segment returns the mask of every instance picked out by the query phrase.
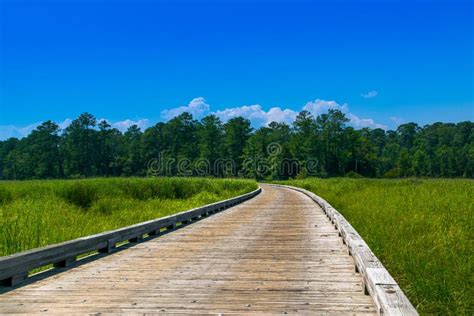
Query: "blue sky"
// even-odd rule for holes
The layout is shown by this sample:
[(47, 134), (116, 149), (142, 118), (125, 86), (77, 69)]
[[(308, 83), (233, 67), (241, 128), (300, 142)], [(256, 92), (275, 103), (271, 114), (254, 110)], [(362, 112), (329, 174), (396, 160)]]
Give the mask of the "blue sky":
[(257, 127), (272, 120), (290, 121), (299, 110), (307, 109), (318, 115), (330, 108), (339, 108), (346, 112), (354, 126), (394, 128), (402, 122), (414, 121), (421, 125), (437, 121), (452, 122), (474, 120), (473, 81), (473, 1), (341, 1), (91, 1), (38, 1), (2, 0), (0, 6), (1, 33), (0, 42), (0, 139), (27, 134), (38, 122), (50, 119), (65, 125), (85, 110), (123, 129), (136, 122), (144, 128), (187, 109), (199, 117), (213, 112), (224, 119), (237, 115), (248, 116)]

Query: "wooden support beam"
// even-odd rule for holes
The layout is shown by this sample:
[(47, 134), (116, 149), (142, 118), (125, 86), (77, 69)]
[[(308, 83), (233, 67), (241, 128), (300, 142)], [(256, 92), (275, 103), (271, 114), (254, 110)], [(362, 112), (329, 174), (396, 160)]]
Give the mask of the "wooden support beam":
[(21, 274), (14, 275), (5, 279), (0, 281), (0, 285), (3, 286), (12, 287), (22, 283), (23, 282), (27, 279), (28, 279), (28, 273), (19, 273)]
[(96, 251), (103, 253), (108, 253), (114, 250), (116, 244), (124, 241), (135, 242), (139, 242), (145, 233), (151, 236), (157, 236), (160, 232), (156, 227), (166, 227), (167, 230), (172, 230), (176, 228), (176, 223), (187, 223), (192, 220), (196, 220), (203, 214), (209, 214), (219, 209), (223, 209), (232, 202), (238, 203), (257, 195), (261, 192), (260, 188), (241, 196), (210, 204), (190, 210), (110, 231), (83, 237), (60, 243), (26, 251), (3, 257), (0, 257), (0, 280), (4, 280), (3, 284), (15, 284), (25, 276), (30, 271), (49, 264), (53, 264), (58, 267), (68, 266), (73, 263), (74, 259), (80, 255)]
[(139, 236), (131, 238), (128, 241), (131, 243), (137, 243), (141, 241), (142, 241), (143, 238), (142, 235), (139, 235)]
[(69, 266), (73, 265), (76, 261), (76, 257), (74, 256), (66, 258), (65, 259), (58, 262), (54, 263), (54, 267), (61, 268), (69, 267)]
[(98, 249), (99, 253), (109, 253), (115, 249), (116, 247), (115, 243), (112, 243), (108, 242), (106, 247)]

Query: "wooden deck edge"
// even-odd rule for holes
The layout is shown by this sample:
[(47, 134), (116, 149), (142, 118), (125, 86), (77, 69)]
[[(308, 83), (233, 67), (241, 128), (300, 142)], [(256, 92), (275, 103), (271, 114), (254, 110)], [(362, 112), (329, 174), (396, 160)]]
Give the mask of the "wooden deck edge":
[(385, 268), (366, 243), (348, 221), (334, 208), (326, 201), (312, 192), (301, 188), (285, 185), (270, 184), (268, 185), (283, 187), (301, 192), (309, 197), (319, 205), (335, 226), (347, 247), (349, 252), (354, 259), (356, 271), (360, 273), (363, 279), (365, 293), (371, 296), (377, 308), (378, 315), (418, 315), (417, 311), (405, 295), (397, 283)]
[(242, 195), (196, 208), (171, 215), (117, 229), (83, 237), (68, 241), (13, 254), (8, 256), (0, 257), (0, 286), (12, 287), (24, 282), (28, 279), (28, 275), (29, 271), (48, 265), (52, 264), (56, 267), (67, 267), (74, 264), (78, 256), (97, 251), (103, 253), (107, 253), (113, 251), (118, 243), (125, 241), (134, 242), (139, 242), (145, 235), (152, 236), (157, 236), (164, 230), (173, 230), (191, 223), (253, 198), (261, 192), (260, 186), (258, 189)]

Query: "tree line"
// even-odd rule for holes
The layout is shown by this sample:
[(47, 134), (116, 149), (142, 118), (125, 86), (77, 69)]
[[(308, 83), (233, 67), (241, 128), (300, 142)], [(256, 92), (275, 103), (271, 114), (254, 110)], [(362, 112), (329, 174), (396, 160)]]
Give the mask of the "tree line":
[[(186, 175), (236, 176), (261, 179), (284, 179), (311, 176), (326, 177), (341, 176), (388, 177), (474, 177), (474, 123), (469, 121), (457, 123), (436, 123), (421, 127), (414, 123), (401, 124), (396, 130), (371, 129), (367, 128), (358, 129), (348, 126), (348, 118), (340, 110), (331, 110), (316, 117), (307, 111), (301, 111), (291, 125), (274, 122), (264, 127), (253, 129), (249, 120), (242, 117), (235, 117), (224, 123), (217, 116), (209, 115), (197, 121), (190, 113), (183, 113), (165, 122), (161, 122), (143, 131), (135, 124), (123, 133), (105, 121), (98, 122), (94, 116), (88, 113), (83, 113), (62, 131), (53, 121), (45, 121), (23, 139), (11, 138), (0, 142), (0, 179), (35, 179), (126, 176), (165, 175), (169, 176), (182, 175), (182, 164), (187, 166)], [(158, 160), (175, 162), (166, 168), (151, 168), (150, 163)], [(203, 162), (210, 166), (220, 166), (201, 174)], [(230, 171), (223, 162), (231, 160), (234, 164)]]

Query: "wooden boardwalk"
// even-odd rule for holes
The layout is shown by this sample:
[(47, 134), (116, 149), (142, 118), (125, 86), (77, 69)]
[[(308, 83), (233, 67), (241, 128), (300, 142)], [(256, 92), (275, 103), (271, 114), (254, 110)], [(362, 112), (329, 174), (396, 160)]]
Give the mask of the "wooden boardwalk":
[(133, 246), (44, 279), (17, 288), (0, 295), (0, 314), (16, 313), (57, 314), (67, 315), (76, 314), (140, 313), (210, 314), (370, 314), (376, 312), (371, 296), (365, 295), (362, 289), (362, 277), (354, 270), (354, 262), (334, 227), (320, 208), (308, 197), (302, 193), (285, 188), (263, 185), (261, 194), (248, 201), (171, 233)]

